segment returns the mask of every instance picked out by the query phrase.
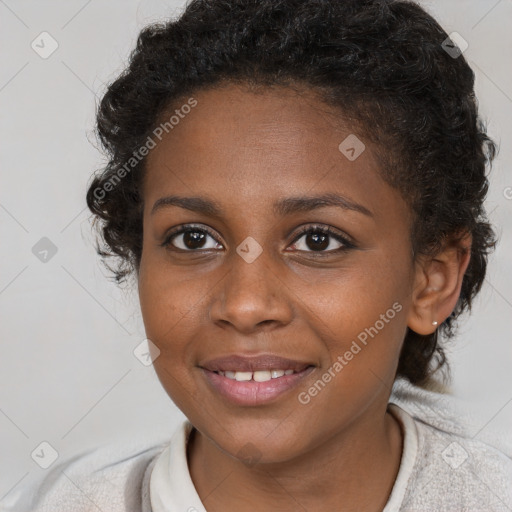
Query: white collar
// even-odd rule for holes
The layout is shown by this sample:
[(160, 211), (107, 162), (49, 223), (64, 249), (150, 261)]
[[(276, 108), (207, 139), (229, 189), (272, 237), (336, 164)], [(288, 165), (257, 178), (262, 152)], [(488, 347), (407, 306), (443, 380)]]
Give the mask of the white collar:
[(188, 468), (186, 450), (189, 437), (193, 427), (189, 421), (185, 419), (174, 434), (166, 448), (160, 453), (151, 473), (149, 486), (152, 512), (207, 512), (202, 503), (193, 484)]
[(403, 441), (402, 454), (398, 473), (389, 498), (382, 512), (398, 512), (402, 505), (407, 488), (408, 482), (412, 473), (417, 458), (418, 448), (418, 431), (413, 417), (398, 405), (390, 402), (388, 405), (389, 412), (397, 419), (401, 426), (402, 430)]

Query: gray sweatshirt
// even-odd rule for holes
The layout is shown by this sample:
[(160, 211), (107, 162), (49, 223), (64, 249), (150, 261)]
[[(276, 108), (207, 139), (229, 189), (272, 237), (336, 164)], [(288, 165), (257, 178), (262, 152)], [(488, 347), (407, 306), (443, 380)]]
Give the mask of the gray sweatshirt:
[[(395, 382), (388, 406), (389, 410), (400, 422), (405, 437), (400, 467), (393, 489), (383, 512), (512, 512), (512, 448), (499, 438), (491, 444), (472, 437), (478, 430), (468, 417), (461, 415), (460, 406), (447, 395), (421, 389), (400, 379)], [(113, 444), (80, 454), (51, 468), (43, 480), (13, 490), (0, 504), (0, 512), (207, 512), (195, 489), (187, 467), (186, 444), (193, 426), (185, 420), (169, 441), (148, 446), (141, 440), (129, 444)]]

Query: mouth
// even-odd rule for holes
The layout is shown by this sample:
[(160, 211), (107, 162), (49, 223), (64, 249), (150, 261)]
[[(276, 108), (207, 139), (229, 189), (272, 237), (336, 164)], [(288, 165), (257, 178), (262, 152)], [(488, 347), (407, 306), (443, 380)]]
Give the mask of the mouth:
[(301, 381), (315, 369), (314, 364), (271, 355), (266, 355), (255, 357), (241, 356), (236, 355), (208, 361), (209, 362), (199, 365), (211, 389), (228, 401), (237, 405), (246, 405), (251, 406), (260, 405), (276, 400), (287, 392), (298, 386)]

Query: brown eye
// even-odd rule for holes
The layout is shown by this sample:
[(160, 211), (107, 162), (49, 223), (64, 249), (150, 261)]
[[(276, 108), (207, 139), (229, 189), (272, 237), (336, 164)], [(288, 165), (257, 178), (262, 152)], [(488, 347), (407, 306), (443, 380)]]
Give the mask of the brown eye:
[(305, 227), (294, 241), (292, 248), (299, 251), (307, 252), (330, 253), (348, 250), (348, 249), (356, 247), (344, 237), (334, 231), (329, 227)]
[(162, 245), (169, 248), (174, 248), (185, 251), (191, 251), (215, 249), (222, 248), (222, 245), (217, 242), (209, 231), (203, 228), (189, 227), (182, 227), (181, 229), (168, 235), (168, 236)]

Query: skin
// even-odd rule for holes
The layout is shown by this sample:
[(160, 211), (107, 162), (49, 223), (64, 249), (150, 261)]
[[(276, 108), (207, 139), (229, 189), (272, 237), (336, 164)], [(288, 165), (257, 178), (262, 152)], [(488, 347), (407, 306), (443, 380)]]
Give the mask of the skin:
[[(188, 446), (189, 472), (207, 511), (300, 510), (381, 511), (389, 498), (400, 465), (402, 434), (399, 423), (386, 409), (407, 326), (422, 334), (434, 332), (433, 319), (441, 323), (455, 307), (469, 259), (470, 236), (457, 246), (450, 245), (434, 259), (412, 260), (410, 240), (411, 214), (400, 194), (381, 179), (371, 143), (355, 161), (349, 161), (337, 147), (353, 131), (335, 120), (334, 114), (308, 90), (299, 95), (291, 89), (277, 88), (257, 94), (239, 86), (231, 84), (193, 94), (199, 104), (149, 153), (143, 190), (143, 248), (138, 277), (140, 302), (146, 333), (161, 351), (153, 366), (166, 391), (195, 427)], [(258, 406), (239, 406), (226, 400), (210, 387), (198, 365), (207, 360), (236, 353), (256, 355), (268, 353), (312, 363), (316, 368), (298, 386), (269, 403)], [(365, 329), (371, 326), (397, 302), (401, 309), (308, 404), (299, 403), (298, 394), (309, 389)], [(280, 215), (272, 210), (273, 203), (286, 197), (337, 193), (367, 208), (372, 215), (332, 206)], [(150, 213), (157, 199), (169, 195), (200, 196), (217, 202), (223, 211), (219, 216), (196, 212), (174, 205)], [(211, 229), (216, 238), (207, 235), (203, 248), (183, 250), (184, 235), (178, 235), (167, 248), (162, 245), (171, 229), (191, 222)], [(297, 235), (302, 225), (328, 226), (353, 242), (356, 248), (333, 252), (344, 244), (331, 237), (320, 255), (308, 235)], [(251, 264), (245, 261), (235, 250), (250, 235), (264, 250)], [(241, 453), (253, 455), (248, 465)]]

